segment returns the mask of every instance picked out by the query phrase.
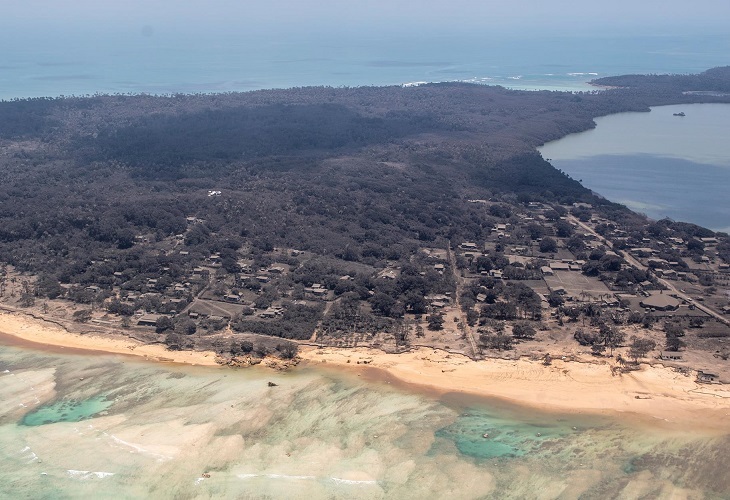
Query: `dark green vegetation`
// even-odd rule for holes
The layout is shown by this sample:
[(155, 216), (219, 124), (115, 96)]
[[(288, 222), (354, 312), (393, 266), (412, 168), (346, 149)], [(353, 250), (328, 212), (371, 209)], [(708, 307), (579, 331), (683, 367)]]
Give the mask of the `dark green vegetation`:
[[(510, 218), (512, 207), (538, 202), (556, 206), (589, 203), (606, 219), (625, 226), (641, 220), (626, 209), (599, 198), (551, 166), (534, 149), (542, 143), (595, 126), (592, 118), (616, 112), (645, 110), (656, 104), (730, 101), (728, 97), (683, 92), (725, 89), (730, 81), (726, 67), (690, 77), (628, 77), (599, 83), (632, 87), (595, 93), (525, 92), (465, 84), (437, 84), (407, 88), (310, 88), (217, 95), (129, 96), (19, 100), (0, 104), (0, 256), (19, 271), (35, 274), (35, 297), (64, 297), (81, 304), (102, 305), (111, 313), (129, 317), (136, 311), (180, 316), (197, 297), (241, 304), (231, 315), (214, 304), (194, 318), (205, 329), (216, 330), (229, 323), (236, 330), (297, 339), (307, 339), (319, 323), (327, 332), (390, 331), (397, 337), (404, 314), (428, 314), (425, 296), (455, 292), (449, 264), (439, 273), (418, 251), (424, 247), (445, 249), (469, 241), (484, 242), (496, 224)], [(483, 318), (539, 318), (539, 299), (533, 293), (507, 285), (498, 289), (506, 297), (518, 297), (513, 309), (499, 302), (485, 306)], [(505, 269), (507, 279), (533, 279), (539, 271), (495, 264), (505, 259), (499, 247), (474, 270)], [(191, 334), (196, 324), (179, 318), (157, 324), (159, 333)], [(590, 259), (594, 276), (611, 268), (610, 259)], [(286, 266), (273, 281), (256, 276), (275, 264)], [(555, 235), (568, 238), (573, 228), (557, 221)], [(539, 251), (555, 252), (555, 241), (546, 234)], [(322, 299), (340, 298), (323, 319)], [(488, 207), (468, 202), (469, 198), (500, 201)], [(529, 230), (533, 240), (542, 236), (540, 224)], [(270, 317), (250, 316), (265, 310)]]

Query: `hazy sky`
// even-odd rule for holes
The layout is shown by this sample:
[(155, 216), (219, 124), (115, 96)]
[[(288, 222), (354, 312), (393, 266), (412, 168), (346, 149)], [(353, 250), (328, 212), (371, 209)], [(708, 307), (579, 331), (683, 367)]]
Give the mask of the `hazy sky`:
[(216, 29), (251, 29), (256, 28), (312, 30), (332, 27), (393, 30), (400, 28), (408, 30), (431, 29), (446, 31), (461, 29), (502, 31), (506, 30), (535, 29), (563, 32), (574, 30), (643, 30), (660, 33), (682, 28), (709, 27), (719, 29), (730, 24), (730, 0), (613, 0), (606, 2), (567, 0), (343, 0), (48, 0), (3, 1), (1, 26), (20, 28), (50, 24), (77, 29), (81, 27), (104, 29), (143, 27), (165, 30), (175, 26), (196, 27), (201, 30)]

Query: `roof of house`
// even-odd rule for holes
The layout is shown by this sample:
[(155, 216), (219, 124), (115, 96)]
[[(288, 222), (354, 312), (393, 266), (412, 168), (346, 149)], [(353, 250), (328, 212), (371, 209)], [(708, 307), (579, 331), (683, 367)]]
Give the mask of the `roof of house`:
[(658, 309), (675, 309), (679, 307), (680, 301), (668, 295), (662, 294), (657, 294), (646, 298), (641, 301), (641, 305), (644, 307), (652, 307)]

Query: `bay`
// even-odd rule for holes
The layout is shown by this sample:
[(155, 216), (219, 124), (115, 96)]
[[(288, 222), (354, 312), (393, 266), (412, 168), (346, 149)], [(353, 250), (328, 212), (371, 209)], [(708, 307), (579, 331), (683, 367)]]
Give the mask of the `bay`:
[[(623, 113), (597, 118), (595, 129), (572, 135), (545, 145), (539, 148), (543, 156), (555, 166), (602, 196), (625, 205), (654, 219), (668, 218), (697, 224), (718, 231), (730, 232), (730, 198), (727, 191), (730, 186), (730, 143), (726, 140), (730, 128), (730, 104), (693, 104), (655, 107), (649, 113)], [(674, 116), (683, 112), (686, 116)]]

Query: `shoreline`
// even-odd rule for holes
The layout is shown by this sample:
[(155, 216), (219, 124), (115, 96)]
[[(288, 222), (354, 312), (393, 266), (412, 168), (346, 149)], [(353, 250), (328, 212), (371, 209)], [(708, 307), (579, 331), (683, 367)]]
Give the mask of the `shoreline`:
[(100, 333), (88, 333), (80, 334), (71, 332), (55, 322), (41, 319), (21, 313), (0, 311), (0, 345), (18, 346), (68, 354), (114, 354), (134, 357), (156, 362), (189, 364), (195, 366), (220, 366), (215, 362), (216, 356), (212, 351), (169, 351), (164, 346), (146, 344), (125, 336), (113, 336)]
[[(490, 358), (476, 362), (464, 356), (428, 348), (422, 348), (399, 354), (389, 354), (365, 348), (325, 348), (305, 347), (299, 351), (308, 366), (332, 367), (339, 370), (360, 371), (367, 378), (392, 381), (398, 386), (421, 390), (440, 397), (453, 394), (501, 400), (511, 405), (537, 409), (541, 412), (632, 417), (656, 427), (701, 429), (712, 432), (730, 432), (730, 389), (723, 385), (705, 385), (663, 366), (642, 365), (641, 370), (613, 376), (608, 362), (554, 360), (550, 366), (543, 366), (542, 362), (524, 359), (510, 360)], [(373, 370), (379, 371), (381, 376), (372, 375)]]
[[(613, 376), (608, 359), (574, 361), (554, 360), (550, 366), (526, 359), (508, 360), (491, 358), (476, 362), (464, 356), (430, 348), (420, 347), (404, 353), (390, 354), (367, 348), (340, 348), (300, 345), (301, 366), (345, 371), (371, 380), (390, 383), (405, 390), (423, 392), (439, 397), (453, 394), (499, 400), (518, 406), (546, 412), (604, 415), (631, 415), (651, 423), (653, 427), (683, 428), (688, 425), (694, 430), (730, 432), (730, 388), (719, 384), (705, 385), (663, 366), (642, 365), (641, 370)], [(212, 351), (168, 351), (161, 345), (150, 345), (125, 337), (115, 337), (98, 333), (75, 334), (51, 321), (46, 321), (17, 312), (0, 312), (0, 344), (67, 354), (88, 355), (92, 354), (132, 356), (145, 361), (186, 364), (192, 366), (221, 367)]]

